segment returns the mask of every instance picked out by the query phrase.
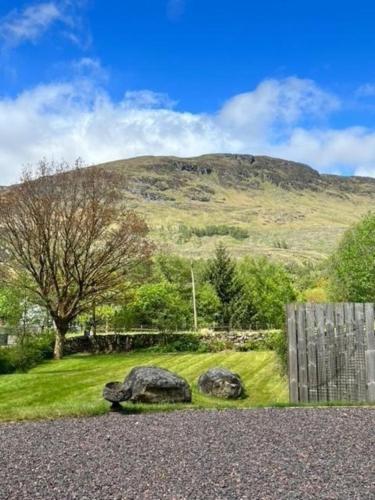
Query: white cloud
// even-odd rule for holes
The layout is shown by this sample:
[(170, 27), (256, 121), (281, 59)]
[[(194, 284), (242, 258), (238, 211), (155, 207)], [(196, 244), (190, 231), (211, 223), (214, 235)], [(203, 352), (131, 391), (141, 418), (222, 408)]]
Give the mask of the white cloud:
[(127, 94), (121, 102), (114, 104), (105, 92), (97, 90), (86, 81), (69, 84), (45, 85), (23, 93), (14, 100), (0, 100), (0, 185), (15, 180), (18, 172), (25, 163), (38, 161), (42, 157), (71, 160), (79, 156), (89, 163), (103, 162), (113, 159), (146, 154), (156, 154), (195, 155), (210, 151), (220, 151), (231, 150), (235, 144), (232, 138), (226, 137), (212, 118), (196, 114), (179, 112), (161, 107), (144, 107), (144, 98), (154, 100), (153, 105), (157, 104), (157, 94), (143, 92), (139, 95)]
[(39, 39), (54, 25), (59, 22), (63, 27), (63, 34), (68, 38), (75, 43), (81, 43), (80, 35), (76, 32), (80, 27), (80, 20), (76, 10), (81, 6), (78, 1), (76, 5), (69, 0), (56, 0), (54, 1), (33, 3), (22, 10), (15, 9), (10, 12), (0, 20), (0, 37), (4, 48), (14, 48), (25, 42), (35, 42)]
[[(375, 175), (375, 130), (359, 127), (340, 129), (325, 128), (320, 121), (323, 116), (339, 107), (338, 100), (318, 87), (314, 82), (295, 78), (283, 80), (267, 80), (259, 84), (253, 91), (232, 97), (214, 115), (178, 111), (168, 96), (147, 90), (126, 92), (121, 102), (114, 102), (105, 90), (97, 88), (95, 81), (86, 78), (68, 83), (42, 85), (24, 92), (14, 99), (0, 99), (0, 185), (15, 181), (24, 164), (37, 162), (42, 157), (71, 160), (81, 156), (87, 163), (96, 163), (140, 155), (168, 155), (189, 156), (217, 152), (233, 152), (271, 155), (304, 162), (323, 171), (335, 172), (344, 167), (350, 168), (363, 175)], [(83, 65), (96, 65), (94, 61), (85, 61)]]
[(367, 83), (358, 87), (358, 88), (355, 93), (357, 97), (371, 97), (375, 96), (375, 84), (371, 83)]
[[(107, 81), (109, 77), (109, 73), (107, 71), (102, 65), (99, 59), (95, 58), (85, 57), (80, 58), (82, 59), (75, 60), (68, 65), (68, 69), (72, 70), (74, 75), (78, 76), (82, 78), (88, 78), (94, 80), (98, 82), (103, 81)], [(64, 64), (60, 65), (63, 69)]]
[(1, 37), (8, 46), (15, 46), (25, 41), (30, 41), (34, 42), (55, 22), (63, 17), (62, 13), (55, 3), (49, 2), (47, 3), (41, 3), (30, 6), (21, 11), (15, 10), (0, 20), (0, 29)]
[(278, 135), (283, 130), (283, 134), (302, 119), (320, 117), (338, 108), (340, 104), (336, 97), (320, 89), (313, 81), (291, 77), (283, 80), (266, 80), (260, 83), (255, 90), (235, 96), (228, 101), (220, 111), (219, 118), (224, 127), (230, 126), (241, 136), (262, 138), (273, 130)]
[(172, 109), (178, 102), (171, 100), (167, 94), (154, 92), (146, 89), (147, 90), (129, 91), (125, 93), (124, 103), (123, 103), (125, 107), (133, 108), (137, 109), (150, 108), (148, 109), (156, 108)]

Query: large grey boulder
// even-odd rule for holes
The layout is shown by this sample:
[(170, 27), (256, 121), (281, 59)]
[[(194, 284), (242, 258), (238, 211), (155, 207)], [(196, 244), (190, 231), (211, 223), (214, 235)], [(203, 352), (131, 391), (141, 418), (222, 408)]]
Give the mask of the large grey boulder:
[(203, 393), (220, 398), (229, 399), (237, 399), (243, 394), (244, 390), (240, 376), (224, 368), (217, 367), (209, 370), (200, 376), (198, 382), (199, 390)]
[(137, 367), (132, 370), (125, 379), (123, 387), (128, 399), (133, 402), (152, 403), (170, 403), (191, 402), (191, 391), (187, 382), (176, 374), (167, 370), (156, 367)]

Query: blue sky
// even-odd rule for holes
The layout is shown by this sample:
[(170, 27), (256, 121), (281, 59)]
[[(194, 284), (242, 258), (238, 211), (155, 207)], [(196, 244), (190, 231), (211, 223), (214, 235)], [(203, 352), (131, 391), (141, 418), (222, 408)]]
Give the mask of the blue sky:
[(63, 0), (28, 1), (1, 0), (0, 9), (0, 185), (14, 181), (25, 164), (35, 162), (42, 157), (71, 160), (79, 156), (89, 164), (145, 154), (171, 154), (185, 156), (214, 152), (234, 152), (273, 155), (307, 163), (323, 172), (366, 175), (375, 176), (375, 66), (372, 59), (375, 49), (375, 4), (370, 1), (357, 2), (276, 0), (264, 2), (216, 0)]

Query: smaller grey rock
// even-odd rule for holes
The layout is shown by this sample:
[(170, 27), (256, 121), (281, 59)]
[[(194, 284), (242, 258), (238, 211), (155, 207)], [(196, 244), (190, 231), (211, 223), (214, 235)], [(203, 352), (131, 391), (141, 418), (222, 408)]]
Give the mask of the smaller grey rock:
[(198, 382), (199, 390), (203, 393), (220, 398), (229, 399), (237, 399), (243, 394), (244, 390), (240, 376), (224, 368), (217, 367), (209, 370), (200, 376)]

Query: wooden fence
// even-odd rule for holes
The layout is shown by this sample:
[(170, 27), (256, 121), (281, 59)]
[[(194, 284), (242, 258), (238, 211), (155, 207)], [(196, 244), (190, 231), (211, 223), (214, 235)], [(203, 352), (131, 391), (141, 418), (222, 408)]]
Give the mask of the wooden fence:
[(289, 349), (289, 383), (290, 399), (291, 403), (306, 402), (350, 401), (357, 402), (375, 402), (375, 345), (374, 322), (374, 303), (337, 303), (335, 304), (291, 304), (287, 306), (287, 322)]

